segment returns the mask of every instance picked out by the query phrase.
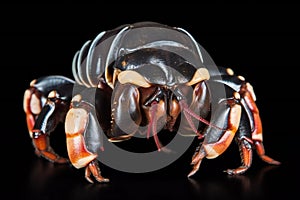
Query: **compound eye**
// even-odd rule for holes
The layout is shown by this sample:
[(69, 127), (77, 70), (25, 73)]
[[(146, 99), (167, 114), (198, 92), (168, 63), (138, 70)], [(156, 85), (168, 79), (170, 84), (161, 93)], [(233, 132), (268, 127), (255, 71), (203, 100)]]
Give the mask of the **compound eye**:
[(118, 79), (121, 84), (125, 84), (128, 83), (145, 88), (147, 88), (151, 87), (151, 86), (142, 75), (135, 71), (129, 70), (125, 70), (127, 71), (123, 71), (118, 75)]
[(195, 72), (193, 77), (186, 85), (190, 86), (200, 82), (204, 80), (208, 80), (210, 77), (208, 70), (205, 68), (200, 68), (195, 71), (197, 72)]

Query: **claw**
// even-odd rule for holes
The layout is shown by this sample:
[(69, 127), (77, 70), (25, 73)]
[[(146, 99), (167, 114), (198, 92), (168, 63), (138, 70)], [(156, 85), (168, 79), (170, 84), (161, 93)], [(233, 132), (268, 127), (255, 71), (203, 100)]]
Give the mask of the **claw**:
[(193, 165), (193, 169), (192, 170), (188, 175), (188, 177), (190, 177), (196, 173), (199, 169), (201, 163), (206, 154), (205, 153), (205, 152), (201, 150), (201, 151), (195, 153), (192, 159), (191, 165)]
[(281, 163), (278, 161), (277, 161), (266, 155), (265, 156), (265, 151), (262, 141), (255, 141), (255, 143), (254, 143), (258, 154), (263, 161), (270, 164), (276, 165), (280, 165)]
[(192, 170), (188, 175), (187, 177), (191, 177), (192, 176), (198, 171), (202, 160), (199, 160), (199, 161), (195, 163)]
[[(85, 177), (87, 181), (93, 184), (94, 182), (91, 177), (91, 173), (92, 174), (88, 166), (85, 170)], [(100, 175), (101, 176), (97, 175), (98, 176), (93, 175), (96, 180), (101, 183), (106, 183), (110, 181), (108, 180), (110, 179), (104, 178)]]
[(228, 170), (223, 170), (223, 172), (227, 173), (229, 175), (234, 175), (234, 173), (232, 169), (226, 169)]
[(247, 171), (249, 167), (245, 166), (242, 166), (236, 169), (229, 169), (222, 171), (224, 172), (228, 174), (228, 175), (232, 175), (241, 174)]
[(273, 159), (268, 156), (264, 155), (262, 155), (261, 158), (262, 160), (270, 164), (275, 165), (279, 165), (282, 163), (278, 161)]
[(94, 178), (100, 183), (106, 183), (110, 181), (109, 179), (105, 178), (101, 175), (101, 172), (97, 162), (95, 161), (93, 161), (89, 163), (85, 170), (85, 177), (88, 182), (93, 183), (94, 183), (92, 179), (91, 180), (91, 176), (92, 174)]
[(202, 151), (198, 151), (200, 152), (197, 152), (193, 155), (191, 165), (194, 165), (199, 162), (205, 157), (205, 153)]
[(191, 164), (191, 165), (195, 165), (199, 160), (198, 156), (196, 154), (195, 157), (193, 157)]
[(62, 164), (69, 163), (69, 160), (65, 158), (61, 157), (59, 157), (55, 160), (55, 164), (56, 163)]
[(50, 145), (49, 141), (49, 136), (48, 136), (44, 134), (38, 134), (38, 137), (32, 139), (34, 148), (35, 148), (35, 154), (40, 157), (42, 157), (53, 163), (55, 163), (64, 164), (69, 162), (69, 160), (60, 156), (56, 153), (55, 152)]
[(69, 160), (67, 158), (61, 157), (55, 153), (51, 151), (41, 151), (37, 149), (36, 148), (35, 153), (38, 157), (42, 157), (49, 161), (53, 163), (64, 164), (69, 163)]
[(106, 183), (110, 181), (108, 178), (105, 178), (101, 176), (99, 177), (95, 177), (96, 180), (101, 183)]
[(93, 183), (94, 183), (92, 179), (91, 178), (91, 170), (90, 172), (89, 167), (86, 167), (85, 170), (85, 177), (88, 182)]

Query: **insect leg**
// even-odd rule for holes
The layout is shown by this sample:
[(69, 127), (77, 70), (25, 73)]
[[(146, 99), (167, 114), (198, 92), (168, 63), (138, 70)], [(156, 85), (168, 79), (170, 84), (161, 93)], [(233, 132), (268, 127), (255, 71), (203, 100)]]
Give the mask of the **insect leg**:
[(67, 149), (70, 160), (72, 165), (77, 169), (85, 167), (85, 177), (89, 182), (93, 183), (91, 175), (99, 182), (108, 182), (109, 179), (102, 177), (98, 161), (96, 160), (98, 156), (97, 152), (101, 149), (103, 144), (101, 140), (104, 133), (98, 121), (95, 110), (95, 105), (85, 99), (79, 94), (73, 97), (71, 104), (71, 108), (68, 112), (66, 117), (65, 126), (67, 145)]
[(48, 160), (52, 162), (60, 163), (64, 163), (68, 162), (68, 159), (62, 157), (57, 154), (53, 149), (50, 144), (50, 133), (54, 131), (58, 124), (63, 121), (69, 105), (69, 103), (59, 98), (59, 96), (56, 90), (52, 90), (48, 95), (48, 98), (43, 96), (42, 92), (39, 91), (33, 86), (25, 91), (24, 98), (24, 110), (26, 114), (26, 118), (28, 130), (31, 138), (32, 138), (32, 142), (35, 149), (35, 153), (39, 156), (41, 156)]
[(61, 163), (65, 163), (69, 161), (67, 159), (60, 156), (54, 151), (50, 144), (50, 133), (53, 132), (57, 125), (60, 121), (59, 119), (61, 114), (65, 111), (58, 109), (57, 108), (57, 103), (53, 102), (52, 100), (48, 99), (46, 103), (43, 107), (36, 120), (34, 126), (32, 130), (32, 139), (36, 154), (43, 157), (52, 162)]
[(227, 173), (227, 174), (232, 175), (237, 174), (241, 174), (247, 171), (250, 167), (252, 163), (253, 155), (253, 141), (249, 138), (251, 138), (251, 131), (249, 121), (246, 112), (245, 113), (243, 109), (241, 116), (240, 125), (235, 137), (237, 144), (239, 148), (241, 160), (241, 166), (240, 166), (235, 169), (228, 169), (223, 171)]
[(30, 87), (25, 91), (23, 101), (24, 111), (26, 115), (26, 119), (28, 131), (33, 143), (34, 148), (37, 155), (45, 158), (52, 162), (61, 163), (65, 163), (69, 161), (65, 158), (63, 158), (56, 154), (50, 145), (50, 135), (56, 128), (59, 123), (64, 121), (66, 113), (69, 108), (70, 102), (74, 81), (66, 77), (62, 76), (45, 76), (34, 80), (30, 82)]
[(278, 165), (281, 163), (280, 162), (273, 159), (266, 155), (265, 154), (265, 150), (263, 144), (263, 143), (262, 122), (259, 114), (259, 110), (255, 102), (255, 95), (252, 86), (248, 83), (244, 83), (241, 87), (240, 93), (242, 98), (241, 104), (242, 102), (243, 106), (247, 112), (249, 119), (249, 120), (251, 127), (251, 138), (256, 148), (257, 153), (263, 161), (268, 163), (271, 164)]
[(193, 170), (188, 174), (188, 178), (189, 177), (195, 174), (198, 170), (203, 159), (204, 158), (213, 159), (220, 155), (228, 148), (232, 141), (238, 129), (240, 121), (241, 113), (241, 106), (239, 103), (239, 96), (236, 92), (233, 98), (232, 98), (221, 101), (217, 110), (213, 113), (211, 122), (209, 122), (215, 126), (208, 125), (204, 131), (205, 137), (203, 143), (198, 148), (192, 159)]

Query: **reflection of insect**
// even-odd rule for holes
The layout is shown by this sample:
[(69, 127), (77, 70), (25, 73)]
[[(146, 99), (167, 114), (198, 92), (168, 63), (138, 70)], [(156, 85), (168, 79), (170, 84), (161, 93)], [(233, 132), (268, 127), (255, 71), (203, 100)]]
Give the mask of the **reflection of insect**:
[[(98, 148), (102, 149), (101, 135), (105, 134), (112, 143), (129, 139), (138, 131), (141, 126), (148, 127), (146, 133), (152, 135), (159, 151), (163, 146), (157, 136), (160, 125), (172, 133), (178, 131), (180, 135), (197, 136), (201, 142), (192, 159), (193, 169), (187, 176), (191, 176), (198, 171), (201, 162), (205, 157), (209, 159), (217, 157), (224, 152), (235, 138), (239, 147), (241, 158), (241, 166), (235, 169), (226, 169), (227, 174), (240, 174), (244, 172), (251, 166), (253, 148), (262, 159), (269, 164), (281, 164), (266, 155), (262, 142), (262, 126), (258, 109), (255, 103), (255, 96), (251, 85), (240, 76), (235, 76), (231, 69), (218, 67), (208, 67), (202, 54), (203, 50), (185, 30), (160, 24), (148, 22), (143, 22), (130, 25), (125, 25), (110, 31), (100, 33), (93, 41), (88, 41), (74, 57), (73, 68), (74, 81), (62, 76), (52, 76), (42, 77), (31, 82), (30, 86), (24, 93), (24, 105), (29, 133), (32, 139), (36, 154), (56, 163), (65, 163), (69, 161), (77, 168), (86, 168), (85, 178), (92, 183), (92, 176), (99, 182), (105, 182), (109, 180), (102, 177), (97, 159)], [(60, 122), (64, 122), (66, 135), (68, 158), (62, 158), (50, 147), (49, 136)], [(217, 94), (216, 87), (224, 89), (224, 95)]]

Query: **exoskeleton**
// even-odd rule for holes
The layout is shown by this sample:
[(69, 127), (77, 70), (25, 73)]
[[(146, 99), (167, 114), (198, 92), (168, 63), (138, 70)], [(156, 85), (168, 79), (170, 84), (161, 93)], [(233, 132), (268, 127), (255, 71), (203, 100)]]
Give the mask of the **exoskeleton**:
[[(241, 158), (241, 165), (234, 169), (227, 169), (226, 172), (231, 175), (244, 173), (252, 165), (253, 148), (264, 162), (276, 165), (281, 163), (265, 155), (263, 143), (262, 124), (258, 109), (255, 103), (256, 99), (252, 86), (241, 76), (235, 75), (232, 69), (216, 66), (205, 51), (185, 29), (152, 22), (142, 22), (133, 24), (127, 24), (108, 31), (103, 31), (92, 40), (87, 41), (75, 55), (72, 67), (74, 80), (60, 75), (51, 75), (33, 80), (24, 95), (24, 107), (28, 128), (36, 154), (56, 163), (63, 163), (70, 162), (75, 168), (85, 168), (85, 177), (89, 182), (93, 182), (93, 177), (99, 182), (108, 182), (109, 180), (101, 175), (98, 159), (105, 148), (102, 141), (119, 142), (127, 140), (141, 133), (153, 138), (158, 150), (163, 153), (164, 144), (160, 142), (158, 134), (162, 129), (174, 134), (178, 134), (182, 136), (195, 137), (199, 138), (199, 146), (192, 158), (193, 167), (188, 177), (196, 173), (200, 166), (201, 161), (205, 158), (211, 159), (223, 154), (235, 138), (239, 147)], [(59, 123), (64, 123), (68, 158), (61, 157), (51, 148), (49, 137)]]

